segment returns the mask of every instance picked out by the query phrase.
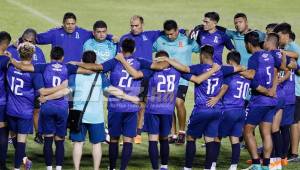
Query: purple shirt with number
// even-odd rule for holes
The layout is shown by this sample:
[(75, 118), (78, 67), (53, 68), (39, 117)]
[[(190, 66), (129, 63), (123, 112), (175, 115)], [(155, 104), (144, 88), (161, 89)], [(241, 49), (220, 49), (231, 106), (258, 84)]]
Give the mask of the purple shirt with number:
[(174, 111), (176, 99), (176, 96), (179, 84), (181, 73), (179, 72), (175, 69), (171, 67), (163, 70), (158, 71), (154, 71), (148, 70), (143, 71), (144, 75), (144, 78), (149, 79), (149, 83), (148, 90), (146, 106), (146, 113), (155, 114), (165, 114), (172, 115)]
[[(127, 94), (132, 96), (136, 96), (140, 93), (141, 81), (140, 79), (137, 80), (132, 77), (126, 70), (120, 62), (115, 59), (111, 59), (103, 63), (103, 71), (104, 73), (110, 71), (110, 81), (111, 85), (118, 88), (122, 90)], [(139, 107), (138, 105), (128, 101), (121, 99), (118, 98), (112, 95), (110, 95), (108, 99), (108, 110), (111, 112), (135, 112), (139, 111)], [(130, 57), (125, 57), (126, 61), (134, 68), (137, 70), (140, 70), (141, 66), (140, 62), (134, 57), (132, 56), (128, 56)]]
[(250, 99), (249, 106), (274, 106), (278, 103), (277, 102), (276, 98), (266, 96), (262, 94), (255, 90), (258, 85), (260, 85), (268, 89), (272, 87), (274, 78), (274, 69), (275, 63), (274, 58), (270, 52), (264, 50), (260, 50), (251, 55), (250, 59), (249, 57), (248, 65), (248, 69), (251, 70), (255, 70), (255, 75), (253, 80), (251, 81), (257, 83), (257, 86), (253, 87), (252, 90), (252, 95)]
[(33, 115), (34, 105), (34, 100), (35, 96), (34, 91), (39, 89), (43, 86), (42, 81), (43, 83), (42, 78), (40, 74), (36, 73), (24, 72), (17, 70), (14, 66), (10, 65), (9, 65), (6, 76), (8, 85), (8, 87), (7, 114), (11, 116), (18, 117), (26, 119), (31, 119)]
[[(223, 76), (224, 76), (233, 72), (233, 71), (232, 67), (227, 67), (231, 69), (225, 69), (225, 67), (222, 67), (222, 69), (216, 72), (210, 77), (206, 80), (204, 81), (200, 84), (195, 84), (194, 91), (195, 95), (194, 96), (195, 105), (194, 108), (201, 109), (208, 109), (210, 108), (206, 105), (208, 100), (212, 97), (218, 96), (216, 95), (219, 94), (219, 93), (223, 83)], [(198, 75), (202, 74), (206, 72), (212, 68), (212, 65), (206, 64), (198, 64), (190, 66), (190, 74), (183, 74), (182, 77), (188, 80), (190, 80), (191, 76), (194, 75)], [(222, 102), (220, 101), (219, 100), (213, 108), (222, 108)]]
[(227, 76), (224, 80), (224, 84), (228, 85), (228, 89), (223, 97), (223, 103), (225, 108), (237, 108), (244, 107), (246, 97), (248, 96), (250, 84), (250, 80), (245, 78), (242, 76), (238, 74), (235, 74), (231, 76)]
[[(70, 64), (64, 64), (60, 62), (52, 61), (54, 62), (52, 62), (45, 64), (38, 64), (34, 65), (34, 72), (39, 73), (40, 73), (43, 75), (44, 83), (45, 87), (48, 88), (55, 87), (59, 85), (64, 81), (68, 79), (69, 75), (74, 74), (78, 73), (77, 72), (78, 67), (74, 65)], [(46, 101), (49, 103), (66, 106), (68, 105), (68, 102), (66, 97), (62, 97), (57, 99)]]

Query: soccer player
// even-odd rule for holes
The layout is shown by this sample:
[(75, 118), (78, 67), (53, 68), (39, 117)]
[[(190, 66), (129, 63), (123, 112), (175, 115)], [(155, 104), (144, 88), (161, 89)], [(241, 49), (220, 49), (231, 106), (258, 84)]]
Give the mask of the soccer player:
[[(292, 34), (291, 25), (287, 23), (280, 23), (274, 28), (274, 32), (278, 33), (280, 40), (279, 39), (280, 47), (285, 49), (286, 50), (291, 51), (296, 53), (297, 55), (293, 56), (293, 55), (287, 53), (287, 55), (296, 60), (297, 58), (297, 62), (299, 65), (300, 61), (299, 58), (300, 52), (300, 48), (298, 44), (292, 39)], [(300, 122), (300, 111), (299, 113), (300, 107), (300, 98), (299, 100), (300, 92), (300, 87), (299, 83), (296, 83), (295, 87), (296, 101), (294, 119), (293, 125), (292, 123), (291, 128), (291, 152), (289, 156), (289, 161), (293, 161), (298, 159), (298, 148), (299, 142)], [(299, 76), (295, 76), (295, 82), (299, 82)]]
[[(149, 143), (148, 148), (149, 156), (151, 161), (152, 167), (154, 170), (159, 168), (158, 163), (159, 157), (158, 152), (158, 140), (160, 143), (160, 148), (161, 164), (160, 169), (164, 170), (168, 169), (169, 149), (168, 135), (169, 135), (172, 125), (172, 115), (174, 111), (175, 106), (176, 94), (178, 89), (179, 81), (181, 73), (169, 65), (168, 68), (161, 70), (150, 70), (150, 64), (144, 64), (149, 66), (148, 68), (140, 71), (138, 71), (131, 67), (129, 63), (123, 58), (119, 54), (116, 58), (122, 63), (131, 76), (138, 78), (144, 78), (149, 79), (148, 93), (147, 97), (145, 119), (145, 126), (148, 133), (148, 137)], [(212, 69), (202, 75), (198, 76), (192, 76), (193, 80), (199, 83), (205, 80), (215, 72), (219, 70), (219, 65), (214, 65)], [(156, 60), (158, 58), (163, 61), (169, 61), (169, 54), (165, 51), (158, 51), (155, 56)]]
[[(18, 44), (22, 43), (23, 42), (27, 42), (31, 43), (35, 45), (35, 50), (33, 55), (32, 62), (34, 64), (42, 63), (46, 63), (45, 57), (43, 51), (36, 45), (36, 39), (37, 33), (34, 29), (30, 28), (29, 28), (25, 30), (22, 35), (18, 42), (15, 44), (10, 45), (7, 50), (8, 51), (11, 53), (13, 58), (17, 60), (20, 60), (20, 57), (17, 48)], [(44, 143), (43, 142), (43, 139), (41, 134), (39, 133), (38, 128), (39, 113), (40, 109), (40, 104), (38, 100), (38, 96), (39, 94), (40, 93), (36, 92), (35, 104), (34, 115), (34, 122), (35, 136), (34, 141), (40, 144)]]
[[(235, 29), (237, 30), (226, 30), (226, 33), (233, 42), (235, 49), (240, 53), (241, 57), (241, 65), (246, 66), (247, 68), (248, 61), (251, 55), (246, 49), (245, 46), (244, 38), (245, 34), (253, 30), (249, 28), (248, 21), (246, 14), (242, 13), (236, 13), (234, 17), (234, 21)], [(265, 34), (257, 30), (254, 30), (259, 34), (260, 42), (263, 42), (265, 38)]]
[[(51, 47), (59, 46), (63, 48), (65, 54), (64, 61), (62, 62), (66, 63), (70, 61), (81, 61), (82, 52), (83, 50), (83, 46), (86, 40), (90, 39), (92, 37), (92, 33), (89, 31), (79, 27), (76, 24), (77, 19), (74, 13), (70, 12), (68, 12), (64, 14), (63, 21), (63, 25), (62, 27), (50, 29), (49, 31), (43, 33), (39, 33), (37, 36), (37, 44), (50, 44), (53, 46)], [(108, 39), (112, 39), (112, 38), (111, 34)]]
[(198, 26), (192, 31), (191, 36), (192, 38), (196, 40), (200, 47), (201, 46), (206, 45), (210, 45), (214, 47), (215, 50), (214, 55), (214, 60), (217, 64), (222, 65), (222, 57), (224, 46), (229, 50), (233, 50), (234, 48), (233, 44), (231, 43), (230, 38), (226, 35), (224, 31), (218, 29), (217, 25), (220, 18), (218, 13), (214, 12), (208, 12), (204, 14), (203, 23), (203, 29)]
[[(253, 31), (245, 34), (245, 44), (248, 52), (252, 54), (249, 60), (248, 65), (248, 70), (242, 75), (247, 78), (252, 79), (251, 85), (252, 91), (252, 95), (249, 102), (249, 112), (246, 118), (246, 123), (244, 129), (244, 135), (247, 146), (252, 159), (252, 165), (249, 169), (268, 169), (270, 162), (270, 158), (272, 150), (272, 139), (271, 135), (272, 123), (275, 110), (275, 106), (277, 105), (277, 99), (272, 97), (275, 96), (276, 84), (274, 80), (274, 75), (277, 76), (274, 72), (274, 64), (275, 66), (274, 58), (269, 52), (265, 51), (260, 48), (259, 39), (259, 34)], [(254, 129), (258, 124), (260, 128), (263, 144), (263, 166), (261, 166), (259, 156), (257, 152), (257, 146), (255, 138), (253, 134)], [(273, 87), (273, 83), (275, 84)]]
[[(168, 20), (163, 23), (164, 31), (165, 35), (160, 36), (153, 45), (153, 51), (159, 51), (163, 50), (167, 52), (171, 58), (178, 60), (181, 64), (188, 65), (192, 65), (192, 52), (199, 52), (199, 47), (197, 43), (179, 32), (178, 27), (176, 21), (172, 20)], [(176, 106), (177, 114), (179, 125), (179, 129), (178, 138), (176, 142), (178, 144), (185, 144), (185, 137), (186, 115), (186, 111), (184, 103), (186, 95), (188, 88), (188, 81), (181, 78), (179, 84), (178, 90), (176, 96)], [(170, 142), (172, 143), (178, 137), (172, 136)]]
[[(67, 98), (62, 97), (58, 99), (48, 101), (41, 106), (40, 117), (40, 121), (42, 132), (44, 135), (44, 156), (46, 165), (48, 170), (52, 170), (52, 159), (53, 153), (52, 148), (53, 140), (55, 140), (56, 149), (55, 153), (56, 161), (56, 170), (61, 170), (64, 158), (64, 143), (66, 132), (66, 126), (68, 111), (68, 103)], [(43, 75), (45, 86), (47, 88), (53, 88), (65, 83), (67, 84), (69, 75), (79, 73), (91, 74), (92, 72), (78, 67), (71, 64), (63, 64), (64, 54), (64, 50), (60, 47), (53, 47), (50, 54), (51, 62), (47, 64), (34, 64), (36, 65), (29, 64), (25, 64), (19, 63), (14, 60), (11, 62), (19, 69), (25, 71), (29, 71), (39, 73)]]
[[(218, 137), (215, 139), (217, 151), (218, 153), (220, 149), (220, 140), (225, 137), (229, 136), (231, 144), (232, 149), (231, 160), (231, 165), (229, 170), (237, 170), (237, 166), (239, 161), (240, 155), (240, 144), (239, 137), (241, 137), (245, 120), (246, 115), (245, 108), (245, 101), (246, 97), (249, 92), (250, 84), (250, 80), (244, 77), (239, 74), (235, 74), (224, 77), (224, 82), (218, 95), (208, 100), (208, 106), (212, 107), (216, 104), (222, 99), (223, 105), (224, 105), (222, 118), (220, 122), (219, 128), (219, 132)], [(227, 58), (227, 64), (231, 65), (236, 66), (240, 65), (241, 58), (239, 53), (235, 51), (228, 53)], [(216, 163), (215, 161), (211, 169), (215, 169)]]
[(263, 45), (265, 50), (269, 51), (274, 58), (275, 66), (275, 76), (274, 81), (278, 81), (278, 83), (276, 91), (276, 96), (278, 100), (276, 108), (276, 112), (274, 118), (273, 117), (272, 130), (273, 151), (272, 153), (270, 163), (270, 168), (281, 165), (282, 149), (283, 145), (282, 141), (282, 137), (280, 131), (280, 126), (283, 115), (283, 111), (285, 104), (285, 92), (283, 88), (283, 84), (290, 76), (290, 72), (286, 68), (286, 56), (282, 56), (281, 51), (278, 49), (279, 45), (279, 38), (278, 34), (272, 32), (272, 33), (267, 34), (266, 39)]
[(7, 49), (10, 43), (11, 39), (11, 38), (10, 34), (4, 31), (1, 31), (0, 34), (0, 95), (0, 145), (0, 170), (5, 170), (9, 169), (6, 166), (8, 137), (8, 131), (6, 125), (7, 120), (6, 117), (6, 106), (7, 102), (6, 93), (7, 95), (6, 89), (6, 85), (5, 76), (7, 69), (7, 65), (9, 61), (9, 57), (7, 57), (6, 49)]
[(113, 58), (116, 54), (117, 46), (112, 42), (106, 39), (107, 37), (107, 25), (104, 21), (98, 20), (100, 21), (96, 21), (93, 26), (93, 35), (94, 37), (90, 39), (85, 42), (83, 47), (83, 51), (87, 51), (91, 50), (95, 52), (97, 56), (96, 62), (98, 63), (102, 63), (108, 60)]

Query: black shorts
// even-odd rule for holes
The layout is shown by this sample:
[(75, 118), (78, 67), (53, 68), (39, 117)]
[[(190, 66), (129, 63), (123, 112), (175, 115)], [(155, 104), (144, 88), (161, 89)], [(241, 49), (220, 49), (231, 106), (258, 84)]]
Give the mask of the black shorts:
[(300, 97), (298, 96), (296, 96), (295, 110), (294, 117), (294, 123), (298, 123), (300, 120)]
[(176, 97), (181, 99), (185, 101), (186, 95), (188, 90), (188, 86), (183, 85), (179, 85), (178, 88), (177, 94)]
[(149, 80), (147, 79), (143, 79), (141, 83), (141, 90), (139, 94), (139, 99), (140, 97), (141, 101), (146, 102), (146, 99), (148, 91), (148, 86)]
[(38, 99), (39, 96), (36, 96), (34, 100), (34, 109), (40, 109), (40, 103)]

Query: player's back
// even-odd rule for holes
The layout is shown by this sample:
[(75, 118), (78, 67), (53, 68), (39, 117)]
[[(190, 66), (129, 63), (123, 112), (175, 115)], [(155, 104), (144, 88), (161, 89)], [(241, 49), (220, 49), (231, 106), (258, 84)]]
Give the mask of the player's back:
[(25, 118), (29, 118), (32, 116), (34, 107), (34, 97), (35, 99), (34, 91), (33, 76), (38, 73), (34, 73), (24, 72), (17, 70), (14, 66), (10, 65), (9, 65), (6, 76), (8, 85), (8, 98), (7, 111), (8, 115)]
[[(110, 79), (111, 85), (116, 87), (122, 90), (127, 94), (133, 96), (138, 96), (140, 89), (141, 83), (141, 79), (133, 79), (133, 78), (126, 70), (120, 62), (117, 62), (110, 75)], [(108, 109), (111, 111), (120, 112), (134, 112), (139, 110), (139, 109), (138, 105), (131, 103), (131, 102), (116, 98), (115, 96), (111, 95), (109, 97)], [(134, 57), (130, 56), (125, 58), (130, 65), (137, 70), (141, 70), (140, 69), (141, 66), (139, 61)]]
[[(68, 79), (68, 69), (66, 65), (60, 62), (50, 62), (45, 65), (45, 68), (43, 73), (44, 83), (46, 88), (48, 88), (55, 87), (59, 85), (64, 81)], [(61, 98), (48, 101), (51, 102), (62, 102), (63, 104), (67, 104), (67, 102), (65, 98), (63, 97)]]
[[(250, 58), (250, 60), (255, 60), (257, 63), (256, 72), (253, 81), (257, 82), (260, 85), (268, 89), (269, 89), (273, 86), (274, 76), (274, 64), (275, 66), (274, 57), (267, 51), (262, 50), (255, 52)], [(253, 91), (252, 89), (252, 95), (250, 101), (250, 105), (265, 106), (272, 106), (276, 105), (276, 100), (275, 98), (266, 96), (258, 92), (254, 89)]]
[(225, 108), (229, 108), (244, 107), (245, 100), (248, 95), (249, 91), (250, 84), (250, 80), (238, 74), (235, 74), (231, 76), (227, 76), (224, 80), (224, 84), (228, 85), (228, 89), (225, 94), (223, 98), (223, 104)]
[(146, 109), (147, 113), (158, 114), (172, 114), (174, 110), (176, 100), (176, 96), (179, 84), (179, 82), (181, 74), (175, 69), (171, 67), (160, 71), (155, 71), (149, 80), (148, 92), (147, 96)]
[[(209, 109), (206, 104), (207, 104), (207, 101), (210, 100), (211, 97), (216, 97), (219, 92), (223, 83), (223, 73), (220, 71), (218, 71), (215, 73), (210, 77), (206, 80), (204, 81), (200, 84), (195, 84), (195, 94), (194, 98), (195, 102), (195, 107), (199, 108), (200, 109)], [(206, 64), (200, 64), (198, 65), (202, 67), (201, 68), (198, 75), (199, 75), (206, 72), (212, 68), (212, 65)], [(222, 106), (222, 104), (220, 100), (214, 107), (215, 108), (221, 108)]]

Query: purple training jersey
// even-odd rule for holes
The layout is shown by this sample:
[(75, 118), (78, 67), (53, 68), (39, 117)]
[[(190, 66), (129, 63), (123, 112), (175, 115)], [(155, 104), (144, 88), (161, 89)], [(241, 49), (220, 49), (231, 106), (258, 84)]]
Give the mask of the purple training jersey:
[(276, 98), (266, 96), (262, 94), (255, 90), (258, 86), (259, 85), (260, 85), (268, 89), (272, 87), (274, 79), (274, 69), (275, 64), (274, 57), (269, 52), (264, 50), (261, 50), (256, 52), (249, 58), (248, 65), (248, 69), (251, 70), (255, 70), (256, 72), (251, 84), (255, 84), (252, 89), (252, 95), (250, 99), (249, 105), (252, 106), (275, 106), (277, 102)]
[(223, 103), (225, 108), (237, 108), (244, 107), (246, 97), (249, 95), (250, 80), (238, 74), (235, 74), (231, 76), (227, 76), (224, 80), (224, 84), (228, 85), (228, 89), (223, 97)]
[[(126, 70), (120, 62), (115, 59), (111, 59), (103, 63), (103, 72), (107, 72), (110, 71), (110, 81), (111, 85), (118, 88), (122, 90), (127, 94), (133, 96), (138, 96), (140, 91), (141, 83), (141, 79), (137, 80), (132, 77)], [(108, 99), (108, 110), (111, 112), (135, 112), (139, 111), (139, 107), (138, 105), (128, 101), (121, 99), (118, 98), (112, 95), (110, 95)], [(140, 70), (141, 66), (140, 62), (134, 57), (130, 56), (125, 58), (128, 63), (134, 68), (137, 70)]]
[(181, 73), (179, 72), (175, 69), (171, 67), (163, 70), (157, 71), (153, 71), (149, 70), (144, 72), (144, 78), (150, 77), (149, 78), (149, 82), (147, 98), (146, 107), (146, 112), (152, 114), (165, 114), (172, 115), (174, 111), (176, 99), (176, 96), (179, 84)]
[[(221, 87), (223, 83), (223, 76), (224, 76), (233, 72), (233, 71), (232, 67), (227, 67), (230, 68), (228, 72), (227, 69), (223, 69), (226, 67), (221, 67), (223, 68), (215, 73), (211, 76), (211, 77), (204, 81), (200, 84), (195, 84), (195, 93), (194, 97), (195, 105), (194, 107), (198, 109), (208, 109), (210, 108), (206, 106), (208, 99), (209, 101), (211, 97), (214, 97), (218, 95), (220, 91)], [(194, 75), (198, 75), (202, 74), (206, 72), (212, 68), (212, 65), (206, 64), (198, 64), (190, 66), (190, 73), (192, 74), (183, 74), (182, 77), (188, 80), (190, 80), (191, 76)], [(222, 102), (220, 101), (213, 107), (216, 108), (222, 108)]]
[[(33, 55), (32, 60), (32, 64), (37, 64), (46, 63), (45, 57), (43, 51), (37, 46), (35, 46), (35, 53)], [(19, 61), (20, 61), (20, 58), (19, 53), (16, 46), (15, 45), (11, 45), (7, 48), (7, 52), (8, 50), (12, 55), (13, 58)]]
[(217, 29), (214, 33), (210, 33), (207, 31), (203, 30), (203, 27), (201, 27), (197, 26), (193, 31), (193, 33), (192, 34), (194, 39), (196, 40), (200, 47), (204, 45), (210, 45), (214, 47), (214, 62), (215, 62), (220, 65), (222, 65), (222, 56), (224, 47), (225, 45), (227, 49), (230, 50), (234, 49), (234, 47), (229, 37), (227, 36), (225, 31), (219, 30)]
[[(38, 64), (34, 65), (34, 70), (36, 73), (40, 73), (43, 75), (44, 83), (45, 87), (48, 88), (55, 87), (59, 85), (64, 81), (68, 79), (69, 75), (74, 74), (78, 73), (77, 72), (78, 67), (74, 65), (70, 64), (64, 64), (60, 62), (58, 62), (54, 61), (56, 62), (52, 62), (45, 64)], [(56, 104), (57, 105), (62, 105), (66, 106), (68, 103), (67, 98), (63, 97), (60, 98), (48, 101), (47, 102)]]
[(34, 100), (35, 96), (34, 91), (39, 89), (43, 86), (43, 82), (41, 74), (35, 73), (23, 72), (19, 70), (16, 69), (13, 65), (9, 65), (6, 76), (8, 85), (8, 93), (7, 110), (7, 114), (11, 116), (18, 117), (26, 119), (31, 119), (33, 115), (34, 105)]

